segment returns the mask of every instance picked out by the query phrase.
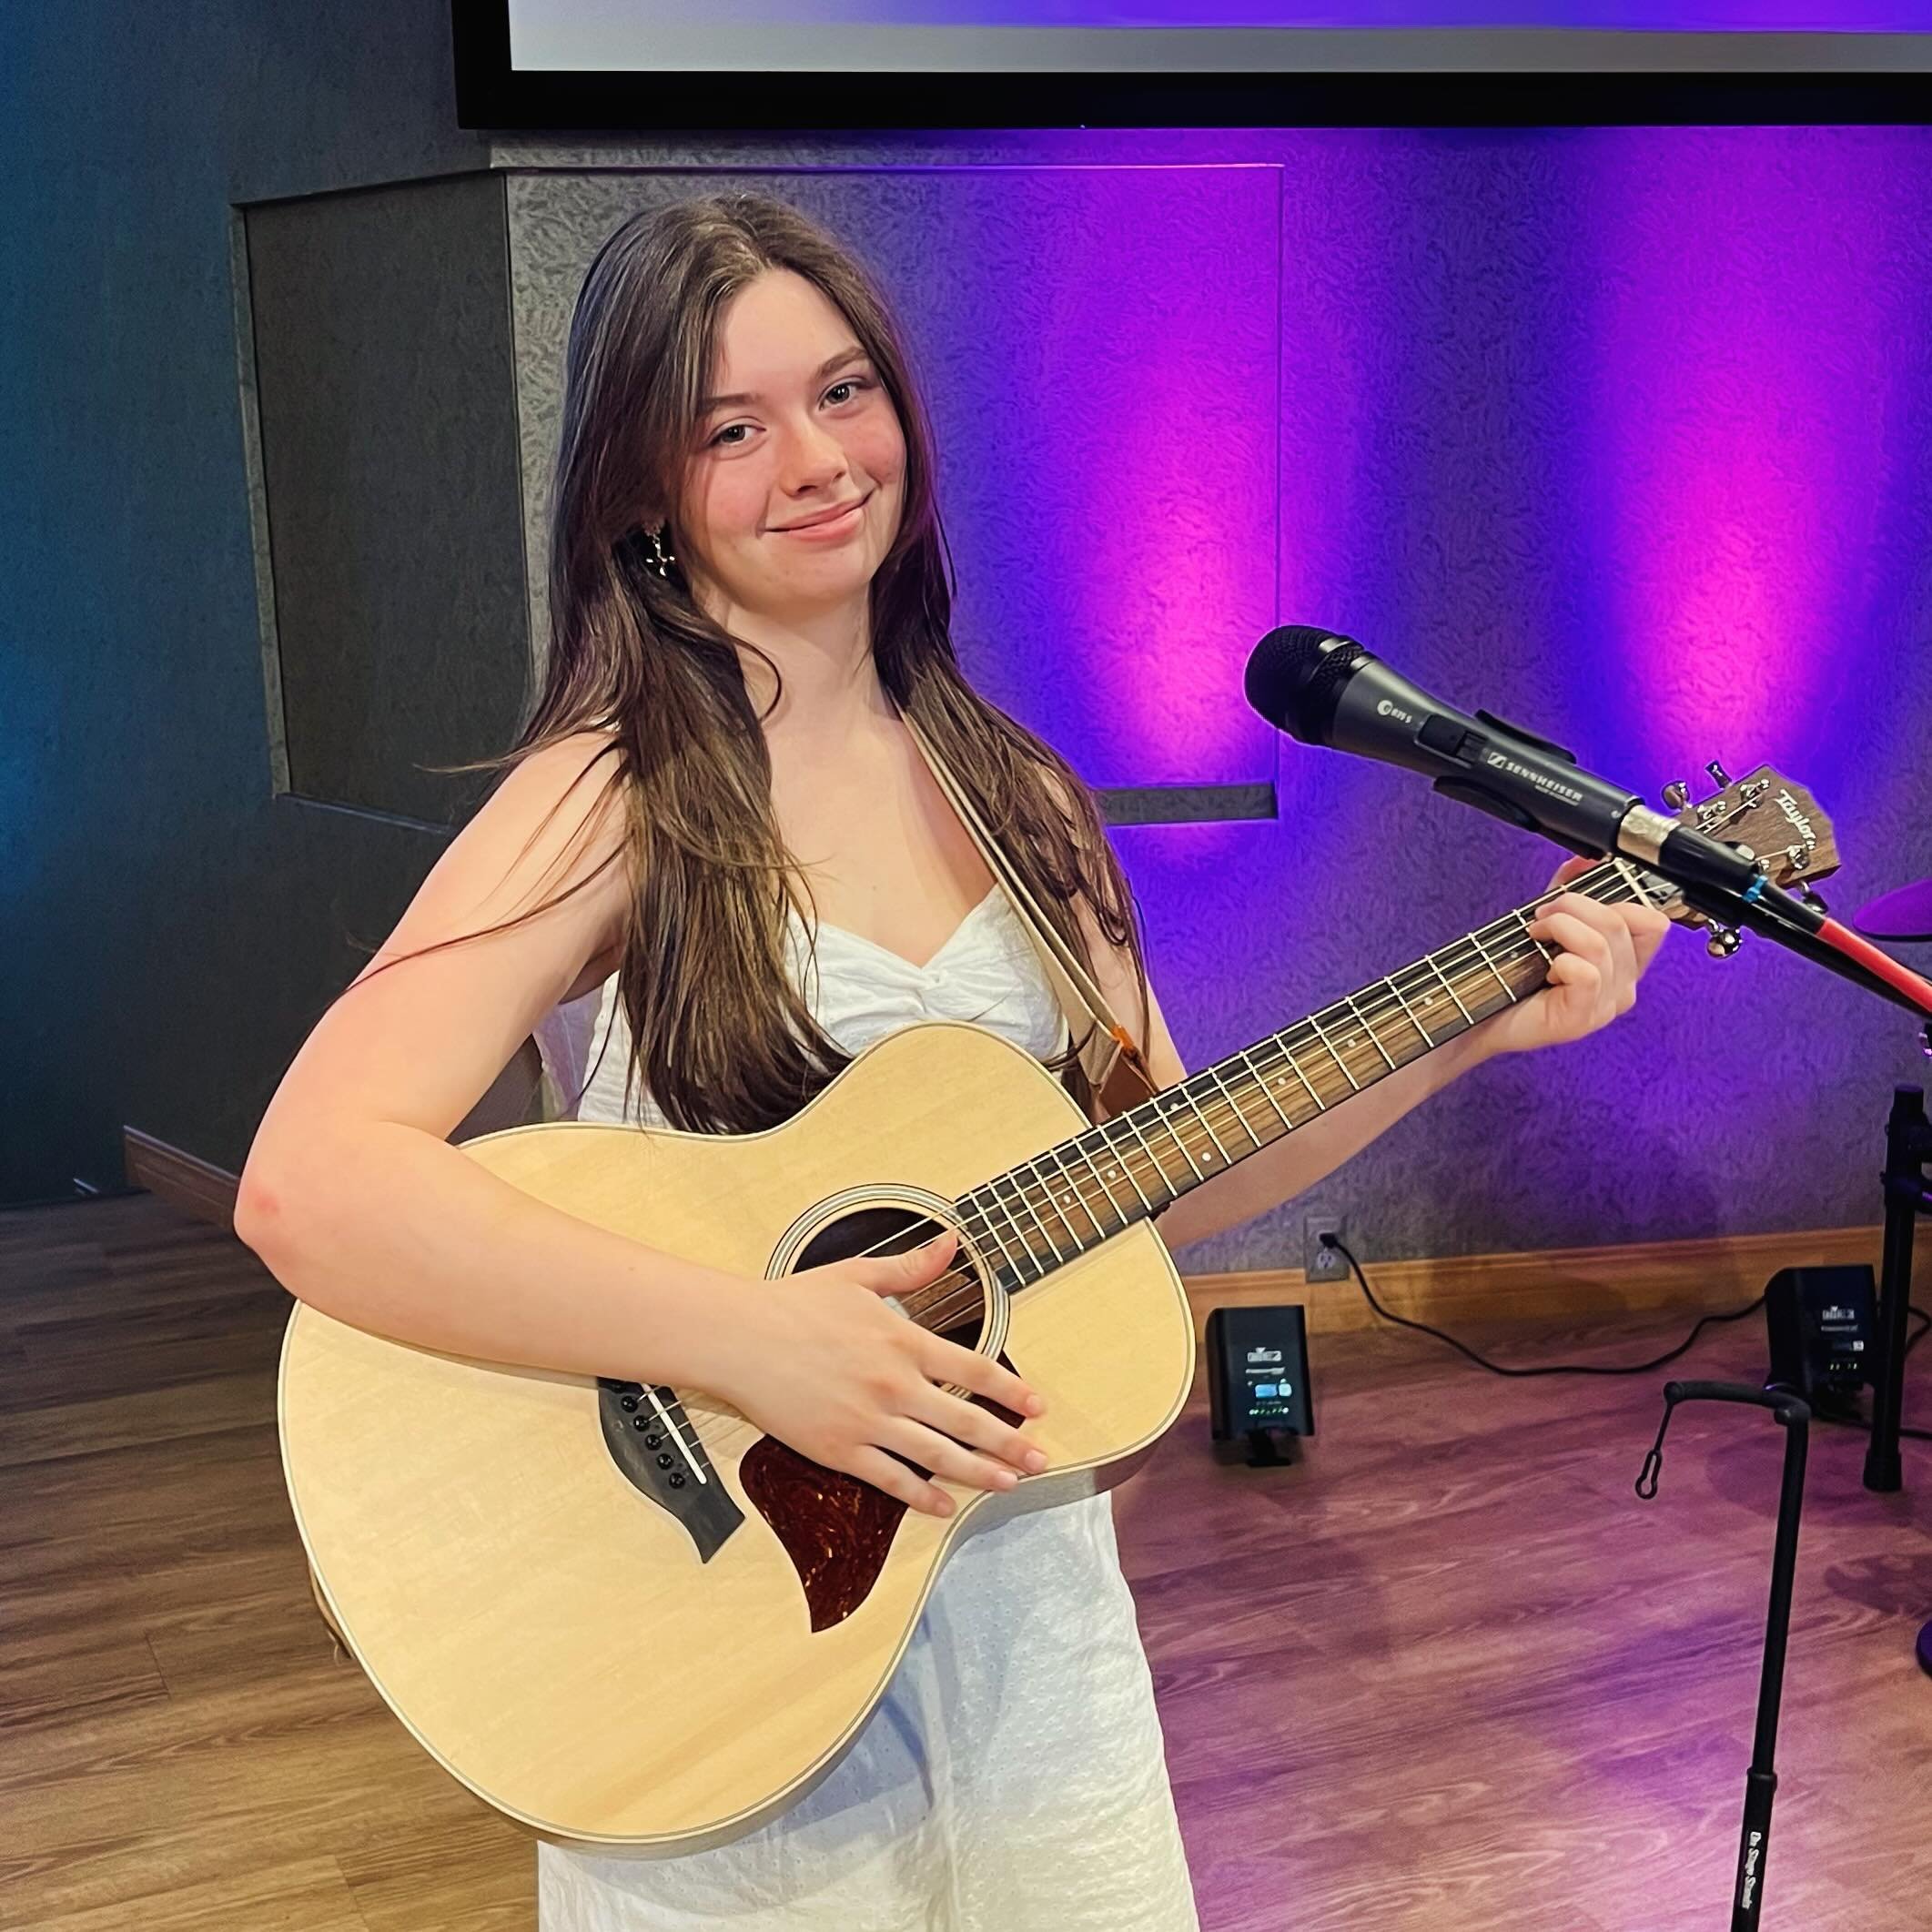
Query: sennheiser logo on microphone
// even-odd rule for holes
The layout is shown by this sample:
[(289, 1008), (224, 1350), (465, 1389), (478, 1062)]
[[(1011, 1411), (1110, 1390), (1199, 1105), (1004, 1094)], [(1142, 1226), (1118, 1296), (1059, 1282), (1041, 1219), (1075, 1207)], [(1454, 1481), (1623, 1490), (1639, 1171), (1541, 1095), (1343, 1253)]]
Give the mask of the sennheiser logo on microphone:
[(1491, 750), (1484, 753), (1485, 764), (1527, 781), (1543, 792), (1573, 804), (1581, 803), (1583, 797), (1582, 791), (1567, 785), (1542, 772), (1521, 764), (1502, 752)]

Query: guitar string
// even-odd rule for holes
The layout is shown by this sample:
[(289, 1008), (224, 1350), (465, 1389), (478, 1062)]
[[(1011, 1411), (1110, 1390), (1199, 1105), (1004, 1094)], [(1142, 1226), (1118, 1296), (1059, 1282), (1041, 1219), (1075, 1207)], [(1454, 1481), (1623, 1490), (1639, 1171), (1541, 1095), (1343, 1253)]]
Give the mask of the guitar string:
[[(1633, 874), (1628, 863), (1613, 858), (1606, 861), (1601, 870), (1583, 875), (1561, 886), (1552, 888), (1522, 906), (1515, 908), (1472, 933), (1441, 948), (1421, 962), (1414, 962), (1379, 983), (1394, 990), (1398, 996), (1395, 1001), (1380, 996), (1368, 1011), (1376, 1016), (1391, 1013), (1401, 1005), (1411, 1024), (1414, 1025), (1413, 1015), (1408, 1013), (1406, 1002), (1401, 1001), (1399, 981), (1402, 974), (1417, 970), (1421, 966), (1438, 960), (1446, 960), (1478, 940), (1478, 935), (1497, 926), (1521, 926), (1525, 932), (1530, 922), (1525, 915), (1537, 910), (1567, 892), (1574, 891), (1586, 892), (1603, 904), (1651, 903), (1649, 895), (1639, 886), (1633, 885)], [(916, 1295), (906, 1297), (901, 1304), (910, 1319), (930, 1316), (951, 1302), (957, 1302), (957, 1309), (947, 1313), (941, 1327), (957, 1326), (968, 1316), (983, 1309), (985, 1297), (977, 1275), (970, 1269), (949, 1269), (946, 1273), (936, 1278)], [(685, 1419), (685, 1424), (703, 1451), (708, 1438), (710, 1445), (722, 1451), (732, 1443), (741, 1432), (755, 1437), (765, 1433), (747, 1418), (714, 1413), (707, 1419), (705, 1434), (701, 1435), (694, 1425)], [(994, 1234), (994, 1249), (983, 1247), (978, 1250), (996, 1275), (1001, 1261), (1006, 1259), (1003, 1246), (988, 1218), (976, 1211), (962, 1216), (957, 1225), (962, 1237), (969, 1231), (969, 1223), (986, 1219), (986, 1231)], [(1272, 1037), (1275, 1043), (1269, 1049), (1278, 1061), (1294, 1065), (1294, 1050), (1292, 1047), (1280, 1044), (1300, 1027), (1308, 1024), (1305, 1017)], [(845, 1259), (857, 1259), (874, 1256), (885, 1251), (886, 1243), (903, 1237), (904, 1229), (885, 1237), (880, 1241)], [(1246, 1123), (1239, 1109), (1231, 1099), (1222, 1097), (1209, 1097), (1209, 1107), (1225, 1107), (1246, 1131)], [(1110, 1148), (1121, 1171), (1128, 1171), (1128, 1163), (1137, 1151), (1130, 1148)], [(1143, 1152), (1165, 1182), (1166, 1175), (1158, 1160), (1146, 1146), (1143, 1136)], [(1350, 996), (1317, 1011), (1324, 1013), (1342, 1005), (1354, 1006), (1355, 995)], [(1532, 938), (1530, 945), (1548, 960), (1553, 956), (1546, 949), (1546, 943)], [(1452, 962), (1452, 969), (1460, 976), (1471, 968), (1461, 963)], [(1110, 1205), (1118, 1212), (1118, 1207), (1102, 1182), (1102, 1189)], [(1371, 1026), (1370, 1017), (1355, 1007), (1366, 1029)], [(1504, 959), (1504, 965), (1513, 964), (1526, 956), (1519, 954)], [(1025, 1248), (1027, 1258), (1034, 1260), (1041, 1259), (1035, 1249)], [(935, 1424), (920, 1423), (921, 1427), (933, 1429), (936, 1433), (945, 1433)], [(682, 1401), (673, 1392), (680, 1415), (683, 1416)], [(928, 1326), (928, 1332), (939, 1332), (941, 1329), (933, 1327), (922, 1320), (920, 1326)], [(1475, 952), (1480, 957), (1483, 952), (1479, 943), (1475, 945)], [(1590, 892), (1593, 886), (1601, 886), (1603, 890)], [(1132, 1223), (1123, 1221), (1120, 1231)], [(1482, 964), (1486, 970), (1490, 963), (1484, 958)], [(1420, 1034), (1423, 1030), (1418, 1026), (1416, 1029)], [(1014, 1225), (1017, 1229), (1019, 1225), (1016, 1219)], [(1426, 1039), (1430, 1037), (1425, 1033), (1421, 1036)], [(1321, 1107), (1320, 1111), (1331, 1110)], [(1306, 1123), (1295, 1122), (1296, 1127)], [(1451, 997), (1455, 997), (1452, 987)]]
[[(915, 1294), (901, 1299), (900, 1304), (909, 1315), (916, 1319), (932, 1315), (956, 1300), (959, 1304), (956, 1311), (949, 1310), (942, 1325), (949, 1327), (962, 1321), (982, 1300), (977, 1275), (969, 1269), (960, 1270), (950, 1269)], [(979, 1235), (977, 1250), (996, 1272), (1001, 1262), (1008, 1259), (999, 1230), (991, 1219), (990, 1213), (975, 1210), (962, 1217), (957, 1224), (963, 1235), (972, 1230), (968, 1224), (982, 1221), (986, 1224)], [(1355, 1004), (1354, 996), (1349, 996), (1342, 1001), (1331, 1003), (1331, 1006), (1319, 1009), (1320, 1013), (1327, 1013), (1336, 1007), (1347, 1006), (1353, 1009), (1361, 1020), (1364, 1031), (1373, 1043), (1372, 1018), (1394, 1013), (1399, 1003), (1383, 996), (1364, 1011)], [(1128, 1147), (1115, 1147), (1110, 1144), (1108, 1150), (1112, 1155), (1118, 1168), (1125, 1171), (1128, 1161), (1141, 1153), (1160, 1176), (1163, 1185), (1168, 1184), (1168, 1178), (1158, 1158), (1148, 1146), (1138, 1150)], [(1612, 904), (1634, 903), (1640, 899), (1648, 904), (1647, 895), (1629, 888), (1627, 881), (1615, 874), (1613, 861), (1610, 869), (1613, 876), (1604, 880), (1605, 885), (1613, 884), (1622, 889), (1621, 896), (1612, 897), (1605, 895), (1596, 895), (1600, 903)], [(1238, 1123), (1244, 1132), (1249, 1132), (1243, 1112), (1228, 1095), (1206, 1096), (1209, 1109), (1223, 1109), (1229, 1118), (1229, 1124)], [(1296, 1055), (1293, 1046), (1274, 1044), (1268, 1050), (1273, 1057), (1273, 1065), (1290, 1065), (1305, 1086), (1309, 1084), (1301, 1075), (1299, 1066), (1294, 1065)], [(1038, 1261), (1044, 1259), (1037, 1250), (1026, 1238), (1024, 1229), (1017, 1218), (1008, 1211), (1007, 1218), (1019, 1242), (1021, 1252), (1027, 1260)], [(1520, 911), (1532, 909), (1560, 895), (1561, 891), (1573, 890), (1587, 878), (1596, 878), (1597, 875), (1587, 875), (1558, 891), (1545, 895), (1543, 899), (1532, 902), (1530, 908), (1522, 908), (1491, 923), (1492, 926), (1500, 926), (1517, 918)], [(1016, 1184), (1014, 1199), (1040, 1222), (1040, 1230), (1044, 1235), (1047, 1231), (1045, 1220), (1040, 1217), (1027, 1198), (1024, 1185)], [(1464, 939), (1453, 943), (1431, 957), (1439, 959), (1468, 945), (1478, 936), (1472, 933)], [(1482, 971), (1493, 970), (1486, 957), (1481, 957), (1482, 950), (1479, 943), (1475, 947)], [(1102, 1192), (1118, 1213), (1119, 1207), (1103, 1180)], [(883, 1242), (858, 1252), (855, 1257), (872, 1255), (880, 1251)], [(1053, 1207), (1050, 1197), (1047, 1205), (1071, 1231), (1071, 1223)], [(1255, 1054), (1251, 1063), (1253, 1067), (1262, 1067), (1268, 1055)], [(1171, 1123), (1168, 1123), (1169, 1134), (1181, 1148), (1184, 1158), (1189, 1158), (1178, 1135), (1173, 1133)], [(1470, 962), (1470, 968), (1459, 963), (1452, 966), (1459, 977), (1477, 963)], [(1317, 1099), (1318, 1113), (1330, 1111), (1334, 1103), (1325, 1104)], [(1536, 949), (1543, 952), (1546, 960), (1552, 956), (1543, 949), (1543, 942), (1532, 941)], [(1503, 965), (1513, 964), (1525, 956), (1519, 955), (1503, 959)], [(1384, 984), (1397, 990), (1397, 976), (1391, 976)], [(1278, 1042), (1296, 1029), (1292, 1026), (1276, 1037)], [(1077, 1187), (1075, 1190), (1085, 1207), (1086, 1195)], [(984, 1235), (991, 1235), (992, 1240), (990, 1248), (985, 1241)], [(899, 1238), (899, 1233), (883, 1238), (886, 1241)], [(995, 1195), (995, 1205), (1005, 1206), (999, 1197)], [(1329, 1052), (1340, 1061), (1332, 1047), (1328, 1047)], [(1035, 1179), (1044, 1178), (1035, 1169)], [(1304, 1048), (1312, 1042), (1304, 1041), (1300, 1044)], [(1202, 1108), (1197, 1104), (1195, 1111), (1201, 1114)], [(922, 1320), (921, 1326), (932, 1326), (928, 1321)], [(1207, 1115), (1202, 1113), (1203, 1124), (1207, 1124)], [(1027, 1162), (1019, 1165), (1032, 1167), (1034, 1162)], [(1414, 969), (1411, 968), (1398, 969), (1399, 973)], [(1312, 1094), (1316, 1090), (1310, 1086), (1308, 1090)], [(1035, 1160), (1046, 1158), (1042, 1155), (1035, 1157)], [(1122, 1228), (1132, 1224), (1123, 1221)], [(1486, 926), (1480, 930), (1486, 932), (1491, 928)], [(1415, 1029), (1421, 1034), (1423, 1030), (1419, 1027)], [(1344, 1099), (1351, 1096), (1345, 1094), (1340, 1097)], [(1431, 1037), (1422, 1033), (1425, 1041)], [(1409, 1023), (1415, 1024), (1411, 1015)], [(1049, 1234), (1048, 1248), (1052, 1245)], [(1059, 1265), (1057, 1259), (1051, 1266)], [(1158, 1096), (1148, 1096), (1151, 1100)], [(1295, 1025), (1306, 1025), (1306, 1021)], [(1259, 1151), (1258, 1148), (1249, 1151)], [(1137, 1107), (1147, 1103), (1139, 1102)], [(1297, 1122), (1297, 1126), (1306, 1123)], [(1177, 1089), (1165, 1089), (1169, 1092)]]

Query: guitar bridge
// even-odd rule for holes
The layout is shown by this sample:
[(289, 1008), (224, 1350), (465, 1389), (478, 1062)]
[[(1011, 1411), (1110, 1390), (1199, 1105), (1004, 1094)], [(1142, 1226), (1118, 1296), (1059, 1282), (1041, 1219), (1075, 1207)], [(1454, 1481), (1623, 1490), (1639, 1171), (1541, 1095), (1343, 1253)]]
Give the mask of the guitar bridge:
[(674, 1389), (599, 1377), (599, 1414), (605, 1443), (619, 1470), (637, 1490), (673, 1515), (690, 1535), (702, 1561), (708, 1562), (744, 1519), (716, 1472)]

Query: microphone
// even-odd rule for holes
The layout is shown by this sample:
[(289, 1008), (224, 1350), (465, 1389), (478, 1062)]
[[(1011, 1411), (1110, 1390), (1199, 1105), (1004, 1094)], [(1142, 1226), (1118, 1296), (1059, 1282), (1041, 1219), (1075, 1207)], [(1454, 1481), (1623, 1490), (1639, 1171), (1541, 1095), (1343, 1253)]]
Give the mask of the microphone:
[(1421, 690), (1351, 639), (1320, 628), (1290, 625), (1272, 629), (1255, 647), (1247, 664), (1244, 687), (1250, 704), (1272, 724), (1300, 740), (1401, 765), (1432, 778), (1435, 790), (1590, 857), (1621, 853), (1677, 883), (1756, 902), (1774, 894), (1780, 911), (1816, 930), (1819, 914), (1772, 885), (1761, 867), (1736, 849), (1646, 806), (1638, 794), (1580, 769), (1572, 752), (1481, 709), (1471, 715)]

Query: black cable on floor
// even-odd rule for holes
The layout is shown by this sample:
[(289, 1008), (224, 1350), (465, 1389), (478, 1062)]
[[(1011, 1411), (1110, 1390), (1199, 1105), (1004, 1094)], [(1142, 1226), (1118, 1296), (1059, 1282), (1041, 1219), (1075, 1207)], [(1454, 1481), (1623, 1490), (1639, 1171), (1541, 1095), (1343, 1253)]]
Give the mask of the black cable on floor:
[[(1650, 1372), (1678, 1359), (1691, 1348), (1707, 1324), (1733, 1322), (1750, 1315), (1764, 1305), (1763, 1292), (1750, 1303), (1735, 1310), (1700, 1316), (1684, 1340), (1670, 1351), (1646, 1361), (1629, 1365), (1554, 1364), (1521, 1367), (1495, 1363), (1455, 1338), (1433, 1326), (1395, 1314), (1379, 1301), (1358, 1259), (1338, 1236), (1325, 1230), (1320, 1237), (1321, 1243), (1343, 1255), (1373, 1310), (1390, 1322), (1425, 1334), (1444, 1343), (1486, 1371), (1512, 1379), (1562, 1374), (1620, 1376)], [(1932, 1326), (1932, 1315), (1914, 1305), (1909, 1310), (1921, 1323), (1906, 1343), (1906, 1356)], [(1868, 1429), (1871, 1424), (1855, 1416), (1819, 1412), (1821, 1421), (1844, 1421)], [(1901, 1427), (1900, 1435), (1932, 1441), (1932, 1431)]]

